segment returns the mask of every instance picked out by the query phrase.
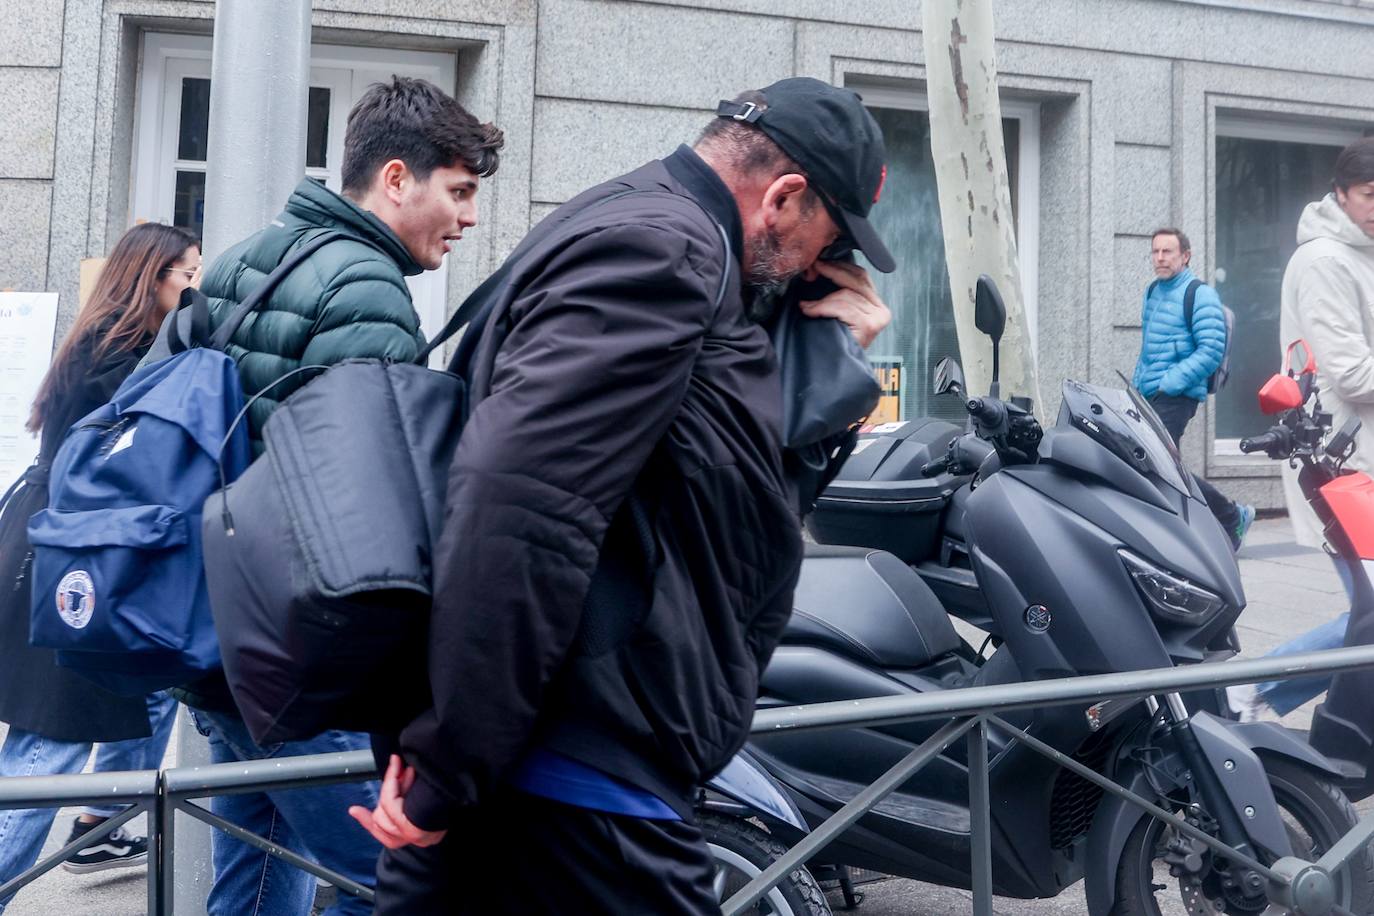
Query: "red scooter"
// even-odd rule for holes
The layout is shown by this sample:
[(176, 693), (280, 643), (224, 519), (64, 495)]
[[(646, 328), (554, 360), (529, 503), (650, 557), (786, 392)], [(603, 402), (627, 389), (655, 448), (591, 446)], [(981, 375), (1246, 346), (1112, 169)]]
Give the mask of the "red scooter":
[[(1284, 371), (1270, 379), (1259, 392), (1261, 411), (1278, 419), (1264, 434), (1240, 441), (1242, 453), (1263, 452), (1275, 460), (1285, 460), (1298, 469), (1298, 484), (1322, 525), (1328, 549), (1347, 563), (1352, 576), (1352, 604), (1344, 645), (1374, 645), (1374, 497), (1374, 478), (1363, 472), (1343, 467), (1354, 450), (1361, 422), (1353, 418), (1328, 439), (1334, 416), (1322, 409), (1313, 356), (1305, 341), (1297, 340), (1288, 347)], [(1343, 772), (1342, 788), (1356, 802), (1374, 793), (1374, 709), (1368, 699), (1374, 695), (1374, 671), (1363, 670), (1336, 674), (1322, 704), (1315, 710), (1309, 743)]]

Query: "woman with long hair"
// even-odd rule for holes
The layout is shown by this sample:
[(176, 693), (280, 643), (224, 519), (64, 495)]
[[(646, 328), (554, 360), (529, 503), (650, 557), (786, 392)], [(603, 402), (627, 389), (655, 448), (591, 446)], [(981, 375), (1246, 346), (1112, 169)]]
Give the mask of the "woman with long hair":
[[(52, 361), (32, 407), (27, 428), (40, 436), (40, 456), (0, 501), (0, 721), (9, 725), (0, 754), (0, 776), (41, 775), (82, 772), (95, 742), (100, 744), (94, 768), (102, 772), (159, 768), (174, 719), (175, 702), (163, 692), (141, 699), (113, 695), (56, 665), (53, 651), (28, 645), (31, 552), (26, 533), (28, 519), (47, 504), (49, 466), (69, 427), (109, 400), (150, 347), (165, 316), (177, 306), (182, 292), (196, 281), (201, 259), (198, 240), (183, 229), (152, 223), (134, 226), (114, 246), (89, 297)], [(35, 863), (57, 812), (55, 808), (0, 811), (0, 886)], [(63, 867), (84, 872), (145, 862), (148, 843), (119, 829), (97, 843), (70, 856)], [(88, 808), (73, 825), (69, 842), (84, 834), (121, 808)]]

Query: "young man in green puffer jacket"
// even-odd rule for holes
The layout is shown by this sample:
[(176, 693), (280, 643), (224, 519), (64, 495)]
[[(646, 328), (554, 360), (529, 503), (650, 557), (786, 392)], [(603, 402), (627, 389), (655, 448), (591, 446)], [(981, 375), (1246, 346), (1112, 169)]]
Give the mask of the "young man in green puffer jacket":
[[(222, 254), (207, 271), (201, 289), (211, 301), (212, 325), (220, 324), (288, 254), (325, 231), (342, 231), (349, 237), (327, 243), (285, 277), (262, 308), (247, 317), (226, 350), (238, 365), (245, 395), (252, 396), (292, 369), (306, 365), (329, 365), (351, 358), (414, 360), (425, 343), (404, 277), (439, 267), (446, 252), (476, 223), (478, 180), (497, 171), (502, 131), (475, 118), (437, 87), (422, 80), (396, 78), (368, 89), (348, 117), (342, 173), (342, 196), (309, 179), (302, 181), (272, 224)], [(373, 887), (379, 845), (346, 813), (351, 805), (374, 806), (378, 799), (376, 782), (307, 790), (219, 797), (211, 803), (215, 813), (340, 872), (367, 887)], [(306, 916), (312, 910), (314, 878), (218, 831), (213, 838), (214, 883), (207, 906), (211, 916), (248, 912)], [(261, 748), (251, 739), (221, 675), (179, 691), (210, 743), (214, 763), (369, 748), (367, 735), (332, 731), (307, 740)], [(279, 403), (308, 378), (284, 381), (253, 405), (249, 420), (255, 452), (260, 452), (262, 426)], [(342, 894), (329, 916), (371, 913), (370, 903)]]
[[(1187, 321), (1185, 301), (1188, 289), (1197, 279), (1189, 266), (1191, 249), (1187, 235), (1173, 227), (1157, 229), (1152, 236), (1151, 262), (1157, 279), (1146, 290), (1142, 307), (1142, 347), (1131, 383), (1151, 404), (1175, 442), (1179, 443), (1189, 422), (1208, 395), (1208, 380), (1220, 366), (1227, 347), (1227, 323), (1215, 290), (1199, 281), (1195, 291), (1191, 324)], [(1255, 516), (1254, 507), (1233, 502), (1202, 477), (1195, 477), (1209, 507), (1230, 538), (1233, 548), (1238, 550)]]

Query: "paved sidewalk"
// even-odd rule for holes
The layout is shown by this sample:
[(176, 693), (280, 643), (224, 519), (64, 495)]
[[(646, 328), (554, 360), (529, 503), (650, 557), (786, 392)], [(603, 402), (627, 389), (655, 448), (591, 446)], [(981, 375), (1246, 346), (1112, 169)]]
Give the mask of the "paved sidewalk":
[[(1295, 546), (1286, 518), (1257, 522), (1240, 554), (1241, 570), (1249, 603), (1238, 625), (1245, 656), (1256, 656), (1345, 610), (1345, 596), (1331, 563), (1322, 553)], [(18, 895), (4, 916), (138, 916), (145, 912), (144, 869), (137, 868), (78, 876), (56, 869)], [(941, 916), (971, 912), (971, 896), (967, 893), (906, 880), (892, 879), (864, 886), (867, 898), (857, 912), (862, 916)], [(996, 912), (1010, 916), (1067, 916), (1086, 912), (1080, 887), (1050, 901), (998, 900)], [(54, 852), (64, 839), (75, 811), (62, 811), (46, 849)], [(1313, 703), (1284, 720), (1293, 727), (1307, 727)], [(1165, 911), (1166, 916), (1183, 913), (1181, 905)], [(831, 904), (840, 912), (841, 901), (836, 895)], [(1368, 813), (1374, 806), (1363, 804), (1361, 813)], [(169, 757), (175, 752), (175, 735)]]

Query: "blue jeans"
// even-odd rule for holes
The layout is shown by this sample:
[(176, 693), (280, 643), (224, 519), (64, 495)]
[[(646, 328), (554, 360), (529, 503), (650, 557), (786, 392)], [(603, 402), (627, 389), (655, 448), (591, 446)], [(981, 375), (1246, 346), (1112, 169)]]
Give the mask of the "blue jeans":
[[(59, 741), (11, 727), (0, 750), (0, 777), (81, 773), (91, 753), (92, 743)], [(99, 744), (93, 768), (94, 772), (114, 772), (160, 768), (175, 719), (176, 701), (163, 691), (147, 697), (152, 732), (151, 737)], [(31, 867), (36, 862), (58, 812), (56, 807), (0, 810), (0, 885)], [(123, 806), (86, 808), (84, 812), (99, 817), (109, 817), (123, 810)], [(0, 902), (0, 913), (4, 910), (6, 902)]]
[[(215, 797), (211, 802), (212, 812), (270, 841), (316, 861), (370, 888), (375, 887), (375, 870), (381, 847), (346, 811), (352, 805), (374, 808), (378, 800), (378, 783), (370, 782)], [(212, 838), (214, 880), (207, 905), (209, 916), (309, 916), (317, 884), (313, 876), (220, 831), (214, 831)], [(221, 763), (367, 749), (370, 743), (365, 735), (331, 730), (311, 739), (260, 746), (253, 741), (244, 723), (232, 714), (192, 710), (198, 727), (209, 739), (212, 762)], [(373, 912), (370, 904), (341, 892), (335, 905), (324, 912), (329, 916), (364, 916)]]
[[(1330, 686), (1332, 675), (1327, 674), (1308, 677), (1261, 683), (1256, 687), (1260, 697), (1279, 715), (1286, 715), (1325, 692)], [(1310, 651), (1338, 648), (1343, 645), (1350, 615), (1348, 611), (1278, 647), (1264, 657), (1275, 657)], [(1351, 571), (1346, 560), (1332, 555), (1332, 559), (1350, 601), (1354, 601)]]

